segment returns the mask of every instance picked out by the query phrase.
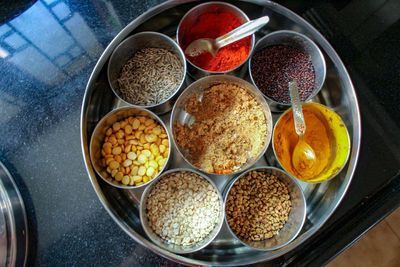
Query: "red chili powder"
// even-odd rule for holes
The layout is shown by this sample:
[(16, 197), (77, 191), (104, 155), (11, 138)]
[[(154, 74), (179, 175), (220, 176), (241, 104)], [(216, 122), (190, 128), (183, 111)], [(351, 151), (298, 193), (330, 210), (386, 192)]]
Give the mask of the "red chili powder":
[[(202, 38), (217, 38), (227, 33), (241, 25), (242, 23), (237, 16), (232, 13), (224, 11), (222, 12), (217, 10), (209, 13), (205, 13), (199, 16), (196, 23), (190, 28), (184, 31), (180, 41), (184, 50), (193, 41)], [(214, 58), (210, 53), (204, 53), (196, 57), (192, 57), (188, 56), (188, 59), (195, 65), (205, 70), (221, 72), (230, 70), (235, 68), (244, 62), (249, 55), (251, 43), (251, 36), (249, 36), (220, 49)]]

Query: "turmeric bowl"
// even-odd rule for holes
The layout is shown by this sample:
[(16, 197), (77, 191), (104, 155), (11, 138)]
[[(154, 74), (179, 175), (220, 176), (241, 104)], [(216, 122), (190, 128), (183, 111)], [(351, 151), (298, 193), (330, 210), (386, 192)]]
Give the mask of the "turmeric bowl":
[(274, 128), (273, 137), (273, 147), (274, 153), (279, 163), (286, 172), (300, 180), (313, 183), (326, 181), (336, 176), (344, 167), (348, 159), (350, 151), (350, 138), (346, 127), (340, 116), (331, 109), (321, 104), (315, 103), (307, 103), (302, 105), (306, 125), (305, 140), (313, 149), (316, 155), (317, 160), (311, 173), (300, 173), (293, 167), (292, 160), (292, 155), (295, 147), (298, 141), (298, 136), (295, 131), (294, 126), (292, 109), (291, 108), (281, 115)]

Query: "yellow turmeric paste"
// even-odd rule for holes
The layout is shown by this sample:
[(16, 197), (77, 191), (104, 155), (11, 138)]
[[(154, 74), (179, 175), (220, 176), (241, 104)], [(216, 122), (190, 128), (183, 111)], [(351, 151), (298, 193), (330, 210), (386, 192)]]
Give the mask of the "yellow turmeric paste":
[(303, 180), (309, 180), (314, 178), (324, 170), (330, 161), (331, 153), (331, 143), (330, 136), (325, 123), (321, 120), (321, 116), (316, 115), (307, 105), (303, 105), (303, 111), (306, 125), (306, 129), (304, 139), (313, 149), (316, 155), (316, 159), (312, 172), (306, 171), (300, 173), (293, 167), (292, 160), (292, 155), (299, 138), (295, 131), (292, 111), (285, 113), (281, 119), (275, 129), (274, 138), (274, 149), (279, 161), (284, 169), (293, 175)]

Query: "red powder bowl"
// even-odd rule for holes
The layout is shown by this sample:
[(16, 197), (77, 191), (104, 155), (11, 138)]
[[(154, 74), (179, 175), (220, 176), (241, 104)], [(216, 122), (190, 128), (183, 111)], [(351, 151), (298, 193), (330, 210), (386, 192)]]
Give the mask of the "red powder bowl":
[[(198, 5), (187, 12), (180, 22), (177, 33), (177, 40), (180, 47), (185, 50), (189, 44), (195, 40), (202, 38), (210, 38), (215, 39), (229, 32), (250, 20), (245, 13), (233, 5), (221, 2), (212, 2)], [(210, 53), (204, 53), (196, 57), (192, 57), (185, 55), (187, 60), (194, 68), (194, 72), (203, 72), (204, 75), (211, 73), (218, 74), (231, 72), (242, 66), (248, 59), (254, 46), (254, 34), (220, 49), (214, 58)], [(189, 72), (192, 70), (189, 67)]]

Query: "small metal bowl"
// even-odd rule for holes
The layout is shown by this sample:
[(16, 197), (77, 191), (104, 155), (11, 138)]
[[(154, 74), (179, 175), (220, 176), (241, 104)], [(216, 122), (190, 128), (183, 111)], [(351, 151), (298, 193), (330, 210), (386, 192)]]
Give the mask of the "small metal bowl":
[(279, 180), (285, 183), (288, 188), (292, 205), (288, 218), (288, 220), (278, 234), (271, 238), (260, 241), (247, 241), (240, 238), (235, 234), (229, 225), (226, 216), (226, 211), (225, 214), (225, 221), (231, 234), (246, 246), (256, 250), (269, 251), (275, 250), (285, 246), (295, 239), (300, 232), (304, 224), (306, 217), (306, 202), (305, 197), (298, 182), (285, 172), (277, 168), (271, 167), (255, 167), (243, 173), (233, 180), (226, 191), (224, 201), (224, 211), (225, 211), (227, 199), (233, 186), (237, 181), (250, 172), (253, 171), (263, 172), (277, 176)]
[(175, 137), (175, 123), (178, 122), (183, 125), (189, 125), (193, 123), (195, 119), (191, 114), (185, 111), (185, 107), (186, 103), (191, 96), (196, 95), (200, 100), (205, 90), (215, 85), (222, 84), (233, 84), (247, 90), (256, 100), (262, 106), (267, 124), (267, 133), (265, 137), (265, 143), (263, 148), (258, 156), (251, 159), (238, 170), (228, 175), (235, 175), (249, 168), (260, 159), (267, 149), (271, 139), (272, 131), (272, 124), (273, 124), (271, 112), (265, 99), (261, 93), (250, 83), (234, 76), (226, 75), (214, 75), (212, 76), (204, 77), (196, 81), (186, 88), (178, 98), (172, 110), (170, 123), (172, 134), (174, 144), (180, 154), (189, 165), (195, 169), (199, 170), (213, 176), (224, 176), (224, 174), (209, 173), (193, 165), (189, 159), (190, 157), (189, 153), (179, 146)]
[[(181, 168), (176, 169), (168, 170), (157, 178), (152, 184), (145, 189), (142, 195), (140, 203), (140, 219), (144, 230), (147, 235), (155, 244), (164, 249), (178, 254), (185, 254), (194, 252), (200, 250), (205, 247), (213, 241), (220, 231), (224, 221), (223, 197), (212, 180), (203, 174), (197, 171), (191, 169)], [(167, 175), (176, 172), (189, 172), (194, 173), (198, 175), (209, 182), (213, 187), (216, 191), (218, 195), (220, 204), (220, 216), (218, 222), (215, 227), (207, 237), (201, 241), (191, 246), (181, 246), (174, 244), (169, 243), (165, 240), (159, 237), (151, 228), (148, 223), (146, 215), (146, 208), (147, 198), (149, 194), (157, 182), (163, 177)]]
[[(148, 109), (158, 114), (163, 114), (169, 112), (172, 108), (174, 102), (179, 94), (178, 92), (183, 88), (186, 74), (186, 62), (184, 53), (176, 42), (166, 35), (156, 32), (141, 32), (127, 38), (118, 45), (113, 52), (108, 63), (107, 73), (110, 86), (115, 95), (124, 102), (135, 107), (139, 107)], [(144, 48), (161, 48), (166, 49), (177, 55), (182, 64), (183, 75), (180, 83), (175, 90), (173, 94), (169, 96), (169, 98), (158, 104), (148, 106), (131, 103), (122, 98), (118, 92), (119, 85), (118, 84), (118, 79), (120, 78), (121, 70), (128, 60), (132, 58), (137, 51)]]
[[(284, 112), (279, 118), (274, 127), (272, 140), (272, 144), (274, 155), (277, 161), (282, 168), (293, 177), (307, 183), (320, 183), (332, 179), (338, 175), (345, 166), (349, 158), (350, 154), (351, 143), (349, 134), (345, 124), (340, 116), (332, 109), (319, 103), (310, 102), (312, 103), (306, 103), (302, 105), (303, 111), (310, 111), (319, 118), (328, 130), (331, 152), (328, 164), (322, 171), (314, 177), (309, 179), (303, 179), (297, 176), (293, 171), (291, 165), (290, 166), (283, 164), (282, 155), (277, 154), (277, 150), (290, 157), (291, 157), (293, 152), (285, 148), (281, 149), (275, 145), (277, 129), (280, 129), (282, 123), (287, 122), (288, 118), (293, 118), (293, 112), (291, 108)], [(284, 128), (286, 132), (290, 133), (286, 126)], [(288, 144), (289, 147), (294, 147), (295, 144)], [(294, 128), (293, 129), (293, 134), (296, 134)], [(307, 128), (306, 131), (311, 130)]]
[[(104, 181), (113, 186), (118, 188), (125, 189), (135, 189), (142, 188), (157, 178), (167, 167), (170, 161), (172, 151), (171, 146), (171, 138), (166, 126), (162, 120), (156, 115), (152, 112), (141, 108), (133, 107), (122, 107), (111, 111), (102, 118), (97, 124), (93, 132), (90, 143), (90, 158), (93, 166), (96, 172)], [(105, 169), (102, 166), (100, 162), (101, 158), (101, 151), (103, 142), (106, 134), (106, 130), (116, 122), (131, 116), (146, 116), (155, 120), (164, 128), (167, 134), (169, 142), (168, 155), (167, 161), (163, 168), (160, 170), (159, 174), (148, 182), (138, 186), (124, 185), (108, 178), (104, 176)]]
[[(223, 2), (207, 2), (196, 6), (191, 9), (184, 15), (179, 24), (177, 30), (177, 42), (181, 48), (182, 42), (182, 34), (190, 30), (195, 23), (197, 23), (197, 20), (200, 15), (212, 11), (214, 12), (219, 11), (228, 11), (232, 13), (238, 17), (243, 24), (251, 20), (248, 17), (244, 12), (234, 5)], [(221, 74), (230, 74), (235, 76), (244, 77), (246, 70), (245, 66), (253, 50), (255, 42), (255, 38), (254, 33), (251, 38), (251, 44), (249, 54), (245, 61), (233, 69), (225, 71), (220, 72), (214, 71), (209, 71), (201, 68), (192, 63), (188, 58), (188, 73), (192, 78), (197, 79), (210, 75)]]
[[(307, 54), (311, 56), (312, 65), (313, 65), (315, 73), (315, 79), (314, 88), (311, 94), (306, 100), (307, 101), (316, 96), (321, 89), (325, 80), (326, 74), (326, 63), (323, 54), (317, 45), (308, 37), (298, 32), (286, 30), (282, 30), (273, 32), (265, 36), (258, 41), (254, 49), (252, 56), (249, 61), (249, 72), (252, 83), (259, 89), (259, 88), (254, 80), (251, 69), (252, 59), (255, 53), (267, 47), (277, 45), (285, 45), (297, 48), (303, 51)], [(260, 90), (268, 101), (272, 111), (280, 112), (285, 110), (292, 105), (289, 103), (282, 103), (269, 97)], [(264, 63), (268, 65), (268, 62)]]

